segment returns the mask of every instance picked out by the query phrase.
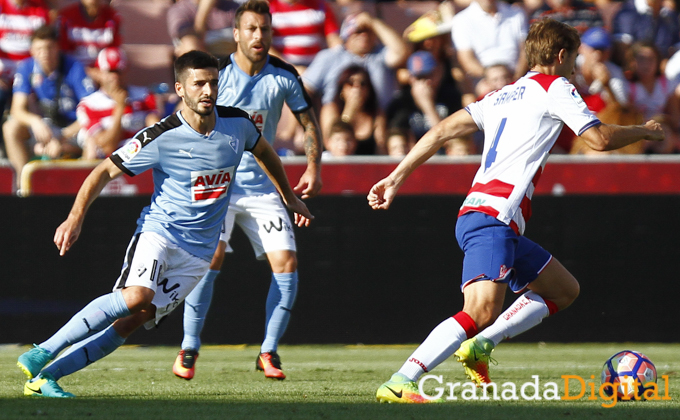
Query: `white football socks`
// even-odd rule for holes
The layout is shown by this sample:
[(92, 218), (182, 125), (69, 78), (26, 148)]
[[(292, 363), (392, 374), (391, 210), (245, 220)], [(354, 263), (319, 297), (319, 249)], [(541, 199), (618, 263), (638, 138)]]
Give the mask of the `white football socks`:
[(411, 381), (417, 381), (422, 374), (431, 370), (448, 358), (457, 350), (462, 342), (476, 333), (476, 326), (470, 317), (462, 311), (457, 314), (445, 320), (435, 327), (425, 340), (414, 352), (403, 365), (398, 372), (409, 378)]
[(545, 300), (535, 293), (530, 291), (521, 296), (507, 309), (498, 317), (494, 323), (482, 331), (479, 335), (492, 341), (497, 346), (502, 340), (516, 336), (528, 330), (541, 323), (542, 319), (556, 312), (557, 308), (555, 304), (549, 300)]

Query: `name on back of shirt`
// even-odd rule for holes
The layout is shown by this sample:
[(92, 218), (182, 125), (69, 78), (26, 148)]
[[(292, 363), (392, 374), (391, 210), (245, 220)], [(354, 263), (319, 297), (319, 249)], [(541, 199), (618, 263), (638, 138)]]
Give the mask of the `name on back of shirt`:
[(525, 90), (525, 86), (521, 86), (509, 92), (504, 92), (499, 95), (493, 105), (501, 105), (510, 102), (523, 99), (523, 95)]

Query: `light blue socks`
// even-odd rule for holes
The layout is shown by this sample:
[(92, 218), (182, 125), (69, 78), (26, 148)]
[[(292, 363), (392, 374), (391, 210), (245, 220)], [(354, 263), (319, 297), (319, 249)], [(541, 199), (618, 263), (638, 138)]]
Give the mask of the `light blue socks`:
[(39, 344), (40, 347), (50, 352), (55, 356), (65, 348), (70, 345), (77, 343), (105, 329), (118, 319), (123, 318), (131, 314), (126, 304), (121, 291), (116, 291), (96, 298), (75, 315), (58, 331), (53, 336), (43, 343)]
[(297, 294), (298, 278), (297, 271), (290, 273), (273, 273), (269, 291), (266, 302), (266, 313), (265, 338), (260, 349), (262, 353), (276, 351), (280, 339), (286, 330), (289, 320), (291, 311)]
[(209, 270), (185, 299), (183, 320), (184, 336), (181, 347), (183, 350), (192, 349), (198, 351), (201, 345), (200, 335), (204, 326), (207, 313), (209, 309), (212, 298), (214, 286), (214, 281), (220, 272), (219, 270)]
[(126, 341), (115, 330), (112, 325), (108, 328), (74, 345), (60, 357), (42, 371), (53, 374), (55, 380), (59, 380), (62, 377), (73, 373), (106, 356), (122, 345)]

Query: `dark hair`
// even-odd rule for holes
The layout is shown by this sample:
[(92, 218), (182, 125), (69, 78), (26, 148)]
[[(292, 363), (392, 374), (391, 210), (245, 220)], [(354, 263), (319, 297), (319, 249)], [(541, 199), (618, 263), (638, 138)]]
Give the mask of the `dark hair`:
[(554, 62), (558, 55), (560, 50), (565, 49), (569, 54), (577, 51), (580, 44), (580, 37), (576, 29), (568, 25), (552, 19), (544, 19), (531, 24), (525, 43), (525, 50), (529, 68), (532, 68), (537, 65), (548, 65)]
[(265, 0), (248, 0), (237, 8), (234, 18), (234, 27), (238, 29), (240, 26), (240, 19), (244, 12), (252, 12), (261, 15), (268, 15), (271, 23), (272, 15), (269, 7), (269, 3)]
[(635, 62), (637, 55), (644, 49), (650, 49), (654, 54), (656, 58), (657, 63), (655, 75), (657, 78), (662, 75), (661, 68), (662, 57), (660, 51), (653, 42), (647, 41), (638, 41), (633, 43), (629, 49), (629, 56), (627, 66), (633, 70), (631, 78), (631, 82), (635, 82), (639, 81), (639, 77), (637, 71), (637, 66)]
[(186, 71), (190, 69), (195, 69), (218, 68), (218, 60), (210, 54), (202, 51), (194, 50), (186, 53), (176, 59), (174, 63), (174, 73), (176, 82), (181, 82), (186, 76)]
[(335, 96), (333, 101), (338, 107), (341, 113), (345, 105), (345, 100), (342, 96), (342, 90), (344, 85), (349, 82), (351, 77), (357, 74), (363, 75), (367, 83), (368, 95), (365, 102), (362, 106), (361, 111), (365, 112), (374, 117), (378, 114), (378, 104), (377, 95), (371, 81), (369, 73), (364, 67), (357, 65), (351, 65), (341, 72), (338, 78)]
[(349, 133), (354, 137), (355, 137), (354, 130), (350, 123), (340, 120), (336, 120), (332, 125), (329, 132), (329, 136), (330, 136), (336, 133)]
[(47, 40), (58, 41), (58, 37), (59, 38), (57, 29), (51, 25), (43, 25), (38, 28), (34, 32), (31, 37), (31, 43), (35, 40)]

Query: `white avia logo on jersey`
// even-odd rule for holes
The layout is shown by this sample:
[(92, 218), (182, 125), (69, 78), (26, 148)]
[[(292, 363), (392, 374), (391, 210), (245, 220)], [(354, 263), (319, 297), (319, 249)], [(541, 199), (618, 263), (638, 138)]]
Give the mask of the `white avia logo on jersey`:
[(218, 199), (225, 197), (230, 183), (233, 178), (235, 167), (203, 171), (191, 171), (191, 192), (192, 202), (212, 203)]
[(263, 131), (265, 126), (268, 113), (268, 110), (247, 110), (248, 113), (251, 117), (257, 127), (261, 132)]

